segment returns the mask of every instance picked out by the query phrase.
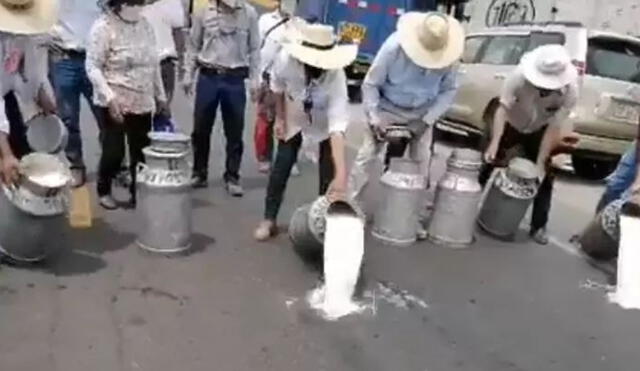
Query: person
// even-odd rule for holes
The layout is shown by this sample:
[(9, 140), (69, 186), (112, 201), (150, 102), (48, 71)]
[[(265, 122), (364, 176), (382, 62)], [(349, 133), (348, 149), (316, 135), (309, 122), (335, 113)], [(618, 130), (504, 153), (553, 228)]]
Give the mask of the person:
[(193, 90), (195, 71), (200, 70), (195, 94), (194, 125), (192, 136), (194, 154), (193, 175), (193, 187), (198, 188), (208, 187), (208, 168), (211, 134), (218, 107), (220, 105), (226, 140), (226, 170), (224, 174), (225, 189), (233, 197), (243, 197), (243, 189), (240, 183), (240, 170), (244, 144), (243, 139), (246, 99), (245, 79), (249, 79), (252, 96), (256, 94), (258, 83), (259, 51), (260, 41), (258, 26), (258, 17), (255, 9), (243, 0), (210, 0), (207, 7), (195, 13), (193, 17), (185, 74), (183, 83), (185, 91), (189, 96)]
[(124, 157), (126, 137), (129, 148), (129, 163), (132, 180), (130, 187), (131, 198), (128, 206), (136, 207), (136, 169), (139, 163), (144, 161), (142, 149), (149, 144), (148, 134), (151, 129), (153, 111), (163, 111), (166, 106), (166, 99), (160, 74), (159, 61), (153, 28), (141, 14), (145, 0), (105, 0), (105, 13), (92, 26), (87, 53), (86, 69), (94, 90), (93, 100), (104, 129), (101, 136), (102, 148), (97, 185), (100, 204), (103, 208), (110, 210), (118, 208), (118, 204), (111, 195), (112, 181), (117, 174)]
[(613, 174), (608, 177), (606, 181), (606, 187), (597, 206), (596, 213), (601, 211), (612, 202), (624, 198), (629, 198), (630, 196), (640, 194), (640, 126), (639, 126), (636, 140), (632, 143), (619, 162), (617, 167)]
[(559, 143), (565, 129), (563, 124), (576, 104), (578, 92), (577, 81), (578, 74), (566, 49), (559, 45), (543, 45), (523, 56), (519, 65), (507, 78), (502, 88), (499, 105), (495, 114), (491, 137), (484, 156), (486, 164), (480, 172), (480, 184), (486, 184), (496, 164), (508, 162), (506, 155), (520, 145), (524, 150), (524, 157), (537, 164), (539, 174), (543, 178), (533, 205), (530, 234), (535, 242), (543, 245), (549, 242), (546, 230), (551, 204), (554, 176), (551, 172), (546, 171), (555, 143)]
[(86, 181), (86, 168), (83, 157), (83, 146), (81, 134), (80, 115), (80, 95), (84, 96), (96, 118), (96, 109), (92, 101), (93, 89), (85, 70), (87, 40), (91, 27), (101, 14), (101, 10), (97, 0), (86, 1), (66, 0), (61, 0), (59, 20), (50, 33), (51, 37), (51, 63), (50, 72), (55, 91), (60, 117), (65, 124), (68, 132), (68, 140), (66, 150), (66, 154), (71, 166), (73, 187), (81, 187)]
[[(185, 25), (185, 17), (183, 5), (181, 0), (160, 0), (146, 6), (144, 10), (144, 14), (148, 21), (153, 27), (155, 35), (160, 63), (160, 69), (164, 88), (167, 99), (167, 105), (171, 104), (175, 88), (176, 72), (176, 67), (178, 60), (178, 50), (177, 45), (181, 45), (184, 43), (182, 29)], [(166, 113), (171, 114), (168, 110)]]
[(304, 133), (305, 137), (319, 142), (319, 195), (326, 195), (332, 199), (344, 199), (346, 195), (345, 134), (349, 121), (346, 78), (343, 68), (355, 60), (358, 49), (356, 45), (337, 45), (332, 25), (304, 24), (298, 27), (299, 38), (291, 38), (279, 55), (271, 74), (271, 90), (275, 93), (276, 111), (275, 135), (279, 139), (274, 166), (270, 174), (265, 202), (264, 219), (255, 230), (254, 237), (259, 241), (264, 241), (277, 234), (276, 220), (291, 171), (301, 147)]
[(46, 72), (47, 53), (43, 45), (43, 34), (49, 32), (57, 18), (58, 3), (54, 0), (31, 0), (26, 2), (22, 0), (5, 0), (0, 3), (0, 60), (4, 61), (0, 73), (0, 179), (5, 184), (11, 184), (18, 180), (19, 172), (19, 158), (30, 151), (26, 138), (22, 111), (33, 106), (49, 115), (57, 110)]
[(260, 84), (257, 96), (257, 105), (256, 109), (257, 113), (254, 137), (256, 145), (256, 156), (258, 160), (258, 170), (263, 173), (269, 173), (273, 154), (273, 126), (275, 118), (275, 107), (269, 87), (270, 81), (270, 72), (276, 57), (281, 49), (292, 16), (287, 12), (280, 0), (275, 0), (275, 10), (264, 14), (260, 17), (258, 22), (261, 42), (260, 47)]
[[(411, 133), (411, 157), (420, 163), (422, 174), (428, 179), (431, 138), (430, 130), (441, 115), (447, 111), (453, 102), (457, 91), (457, 69), (455, 65), (462, 55), (464, 42), (464, 32), (459, 22), (450, 16), (435, 12), (427, 13), (412, 12), (404, 15), (399, 19), (396, 32), (390, 35), (381, 47), (362, 85), (363, 99), (369, 130), (365, 131), (363, 142), (358, 152), (349, 177), (349, 193), (351, 198), (357, 201), (361, 201), (362, 194), (368, 181), (368, 167), (377, 157), (384, 147), (385, 134), (390, 125), (400, 125), (406, 127)], [(406, 149), (404, 144), (394, 148), (394, 156), (402, 155)], [(424, 228), (418, 227), (418, 234), (424, 236)]]

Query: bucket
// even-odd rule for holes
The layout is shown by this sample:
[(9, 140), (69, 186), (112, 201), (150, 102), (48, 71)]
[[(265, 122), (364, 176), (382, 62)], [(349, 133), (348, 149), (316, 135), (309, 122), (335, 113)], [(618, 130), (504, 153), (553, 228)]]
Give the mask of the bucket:
[(30, 147), (36, 152), (51, 154), (57, 154), (63, 151), (67, 145), (68, 137), (68, 132), (62, 120), (57, 115), (38, 115), (26, 123), (26, 136)]

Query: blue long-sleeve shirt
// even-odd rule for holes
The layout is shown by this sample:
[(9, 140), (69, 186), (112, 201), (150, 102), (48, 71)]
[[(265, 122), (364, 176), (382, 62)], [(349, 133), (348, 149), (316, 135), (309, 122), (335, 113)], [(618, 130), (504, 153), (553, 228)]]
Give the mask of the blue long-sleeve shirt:
[(425, 69), (412, 62), (402, 49), (396, 33), (393, 33), (384, 43), (378, 53), (364, 81), (362, 88), (364, 105), (367, 116), (371, 123), (375, 124), (384, 121), (391, 123), (405, 123), (410, 121), (421, 120), (428, 124), (432, 124), (449, 109), (455, 98), (457, 90), (457, 68), (453, 66), (443, 69)]

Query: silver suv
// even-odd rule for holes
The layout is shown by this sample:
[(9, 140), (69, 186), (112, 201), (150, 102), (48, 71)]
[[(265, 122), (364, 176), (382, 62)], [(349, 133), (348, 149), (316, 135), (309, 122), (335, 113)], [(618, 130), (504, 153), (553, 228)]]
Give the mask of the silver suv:
[(579, 23), (567, 22), (549, 22), (545, 23), (522, 23), (487, 29), (467, 36), (466, 47), (460, 70), (460, 90), (453, 106), (439, 125), (442, 129), (462, 134), (484, 135), (489, 127), (498, 104), (499, 95), (503, 81), (518, 63), (523, 54), (544, 44), (562, 44), (568, 49), (581, 75), (581, 88), (578, 106), (569, 117), (570, 123), (580, 136), (580, 142), (577, 151), (572, 155), (571, 162), (576, 173), (580, 176), (592, 179), (603, 179), (614, 169), (617, 162), (637, 133), (637, 126), (640, 119), (640, 103), (637, 99), (640, 95), (640, 39), (613, 33), (588, 30)]

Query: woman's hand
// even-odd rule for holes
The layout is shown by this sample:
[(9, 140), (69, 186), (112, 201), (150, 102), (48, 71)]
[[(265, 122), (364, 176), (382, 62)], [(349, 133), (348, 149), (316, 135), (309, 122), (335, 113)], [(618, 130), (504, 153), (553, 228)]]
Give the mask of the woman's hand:
[(495, 162), (499, 148), (499, 143), (495, 141), (492, 140), (486, 150), (485, 149), (484, 158), (485, 162), (491, 164)]
[(13, 156), (5, 156), (1, 161), (0, 173), (2, 181), (5, 185), (13, 185), (18, 180), (19, 176), (19, 161)]
[(120, 105), (117, 103), (115, 99), (113, 99), (109, 102), (108, 106), (108, 110), (111, 117), (116, 123), (121, 124), (124, 122), (124, 118)]
[(54, 98), (51, 97), (44, 88), (41, 87), (38, 92), (37, 101), (38, 106), (42, 109), (45, 115), (52, 115), (57, 113), (57, 105)]

